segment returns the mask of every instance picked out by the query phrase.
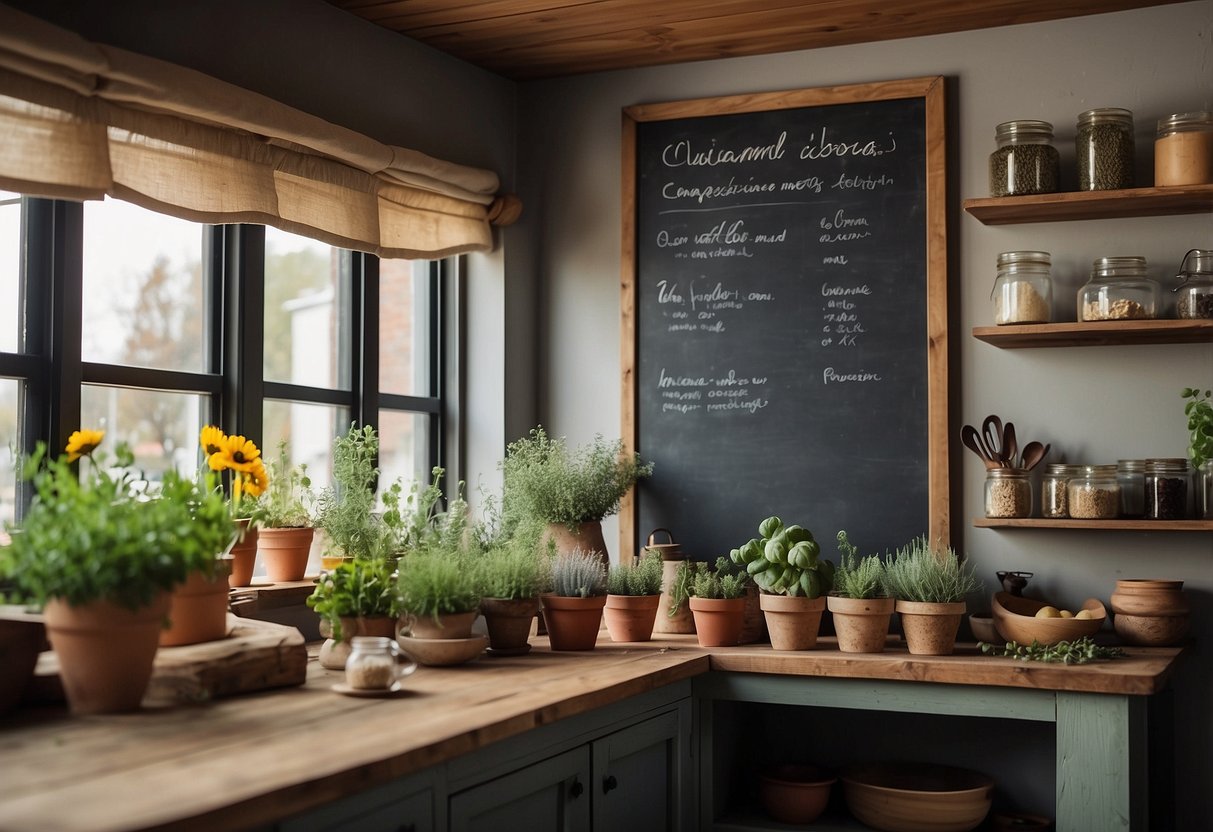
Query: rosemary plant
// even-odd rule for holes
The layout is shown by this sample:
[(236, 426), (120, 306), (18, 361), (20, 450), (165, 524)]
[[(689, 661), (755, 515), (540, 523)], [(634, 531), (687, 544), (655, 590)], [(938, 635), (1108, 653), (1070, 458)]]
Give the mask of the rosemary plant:
[(642, 557), (632, 564), (620, 564), (611, 568), (608, 575), (607, 592), (613, 595), (638, 596), (660, 595), (662, 587), (663, 569), (660, 553), (653, 552)]
[(885, 571), (885, 584), (890, 594), (900, 600), (920, 602), (947, 603), (962, 601), (967, 595), (980, 589), (983, 583), (976, 577), (972, 563), (962, 563), (954, 550), (950, 546), (944, 551), (938, 551), (929, 544), (925, 536), (920, 536), (898, 550), (887, 564)]
[(838, 548), (840, 553), (840, 563), (834, 574), (834, 595), (855, 599), (868, 599), (880, 597), (887, 594), (885, 586), (885, 567), (879, 556), (871, 555), (861, 558), (855, 545), (849, 541), (846, 531), (842, 530), (837, 533)]
[(551, 567), (553, 592), (556, 596), (585, 598), (606, 594), (606, 568), (597, 554), (577, 551), (560, 555), (553, 562)]

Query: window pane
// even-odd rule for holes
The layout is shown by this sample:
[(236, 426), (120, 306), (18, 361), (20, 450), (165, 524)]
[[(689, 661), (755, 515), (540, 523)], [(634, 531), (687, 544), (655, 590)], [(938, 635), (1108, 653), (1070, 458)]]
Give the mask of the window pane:
[(92, 201), (84, 203), (83, 327), (82, 354), (86, 361), (176, 370), (206, 372), (206, 363), (208, 326), (201, 265), (203, 226), (146, 210), (108, 197), (103, 203)]
[[(428, 483), (431, 478), (429, 456), (430, 417), (426, 414), (381, 410), (379, 416), (381, 484), (388, 484), (398, 478), (408, 487), (412, 482)], [(455, 488), (443, 478), (442, 487), (445, 495), (450, 496)]]
[(3, 534), (3, 524), (15, 520), (16, 481), (17, 482), (15, 454), (19, 446), (18, 423), (18, 400), (19, 384), (17, 380), (0, 378), (0, 535)]
[(382, 392), (404, 395), (430, 396), (429, 350), (430, 336), (430, 299), (429, 263), (425, 261), (380, 260), (380, 324), (379, 385)]
[(342, 251), (322, 243), (267, 226), (265, 265), (265, 319), (264, 372), (267, 380), (333, 389), (349, 389), (348, 333), (350, 324), (349, 297), (350, 281), (338, 279)]
[(135, 454), (135, 467), (149, 479), (157, 480), (164, 471), (171, 467), (184, 474), (196, 472), (200, 463), (197, 441), (203, 422), (206, 398), (197, 394), (154, 391), (91, 385), (83, 385), (82, 390), (81, 413), (81, 427), (106, 430), (104, 447), (111, 455), (117, 443), (125, 441)]
[(20, 196), (0, 190), (0, 352), (16, 352), (18, 348), (20, 243)]

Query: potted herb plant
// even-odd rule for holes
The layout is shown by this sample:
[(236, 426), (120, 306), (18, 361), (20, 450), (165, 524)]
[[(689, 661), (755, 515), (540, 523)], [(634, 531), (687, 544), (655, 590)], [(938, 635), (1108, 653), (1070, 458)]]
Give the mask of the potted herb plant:
[(730, 552), (732, 562), (744, 567), (760, 589), (759, 603), (764, 615), (773, 648), (777, 650), (798, 650), (813, 649), (816, 645), (820, 621), (826, 605), (825, 595), (832, 588), (834, 568), (832, 562), (819, 558), (820, 548), (809, 530), (794, 524), (785, 527), (779, 517), (773, 516), (765, 519), (759, 526), (759, 537)]
[(537, 542), (517, 537), (490, 544), (480, 557), (478, 571), (481, 598), (480, 609), (485, 618), (490, 654), (504, 656), (525, 654), (531, 650), (529, 638), (536, 615), (540, 609), (539, 595), (547, 583), (547, 559), (542, 557)]
[(369, 559), (379, 556), (383, 538), (376, 512), (375, 487), (379, 472), (375, 464), (379, 446), (377, 434), (373, 426), (358, 427), (353, 423), (346, 435), (334, 440), (333, 465), (334, 486), (323, 491), (317, 501), (316, 524), (327, 537), (325, 556), (330, 564), (342, 559)]
[(840, 652), (873, 653), (883, 652), (887, 638), (890, 620), (895, 607), (895, 600), (887, 594), (884, 581), (884, 564), (878, 555), (859, 557), (858, 548), (848, 540), (847, 532), (838, 531), (837, 540), (840, 556), (840, 563), (834, 574), (833, 591), (827, 598), (827, 607), (831, 611)]
[(703, 561), (685, 561), (680, 569), (686, 573), (678, 578), (678, 583), (688, 588), (689, 595), (687, 602), (693, 614), (699, 644), (704, 647), (735, 646), (741, 639), (745, 612), (746, 572), (731, 572), (727, 558), (720, 557), (713, 568)]
[(329, 669), (343, 669), (350, 650), (350, 640), (356, 636), (377, 636), (395, 639), (400, 615), (400, 604), (396, 584), (396, 574), (385, 560), (364, 559), (346, 561), (322, 573), (313, 592), (306, 600), (307, 605), (320, 615), (330, 635), (322, 646), (319, 658), (321, 665)]
[(960, 623), (966, 611), (966, 595), (981, 588), (981, 581), (976, 577), (971, 563), (962, 563), (951, 546), (939, 551), (930, 545), (925, 536), (920, 536), (898, 550), (886, 565), (884, 583), (889, 592), (895, 599), (909, 653), (919, 655), (947, 655), (952, 653)]
[(604, 614), (607, 629), (614, 642), (642, 642), (651, 640), (662, 590), (663, 562), (659, 552), (649, 552), (630, 564), (620, 564), (609, 569), (607, 584), (607, 596)]
[(595, 647), (606, 599), (607, 570), (597, 553), (577, 551), (558, 554), (551, 564), (551, 592), (541, 594), (541, 602), (552, 649), (561, 651), (590, 650)]
[[(104, 435), (101, 431), (76, 431), (69, 440), (67, 454), (50, 460), (41, 444), (24, 468), (36, 496), (8, 546), (0, 547), (0, 572), (13, 582), (19, 596), (43, 605), (46, 630), (60, 663), (60, 674), (72, 713), (98, 713), (131, 710), (138, 707), (148, 684), (161, 630), (169, 610), (169, 591), (195, 571), (214, 570), (217, 556), (233, 540), (235, 529), (221, 493), (169, 469), (151, 494), (135, 494), (128, 469), (135, 460), (128, 447), (119, 444), (111, 469), (109, 461), (93, 455)], [(71, 463), (82, 458), (88, 461), (87, 481), (82, 484)]]
[(1188, 455), (1194, 470), (1195, 518), (1213, 519), (1213, 398), (1210, 390), (1201, 391), (1197, 388), (1184, 388), (1181, 395), (1186, 400), (1184, 410), (1189, 437)]
[(280, 442), (276, 459), (269, 464), (270, 478), (260, 519), (260, 530), (259, 550), (263, 557), (268, 578), (272, 581), (295, 581), (304, 579), (314, 534), (314, 526), (310, 508), (312, 500), (311, 483), (305, 464), (292, 465), (285, 441)]
[(602, 519), (617, 512), (622, 499), (638, 480), (651, 474), (653, 465), (643, 463), (637, 454), (625, 452), (621, 440), (609, 442), (598, 436), (589, 444), (570, 450), (563, 438), (551, 439), (541, 426), (533, 429), (527, 437), (510, 444), (501, 465), (504, 479), (504, 498), (507, 510), (538, 518), (548, 525), (548, 533), (556, 542), (558, 553), (567, 553), (576, 550), (599, 553), (605, 567), (610, 565), (601, 527)]

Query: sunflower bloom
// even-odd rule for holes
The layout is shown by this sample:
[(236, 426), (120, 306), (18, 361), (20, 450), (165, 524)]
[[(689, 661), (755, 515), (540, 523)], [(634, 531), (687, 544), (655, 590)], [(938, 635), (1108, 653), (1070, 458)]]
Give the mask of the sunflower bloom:
[(254, 461), (250, 470), (238, 475), (238, 483), (244, 494), (254, 498), (262, 495), (269, 483), (269, 475), (262, 460), (258, 458)]
[(226, 436), (220, 451), (208, 457), (208, 465), (212, 470), (219, 471), (226, 469), (248, 474), (254, 464), (259, 461), (260, 451), (254, 443), (243, 436)]
[(101, 443), (105, 435), (105, 431), (81, 429), (73, 432), (70, 437), (65, 449), (68, 455), (68, 462), (75, 462), (82, 456), (90, 455)]
[(223, 431), (214, 425), (209, 425), (201, 429), (199, 441), (204, 454), (208, 459), (213, 455), (220, 452), (227, 438)]

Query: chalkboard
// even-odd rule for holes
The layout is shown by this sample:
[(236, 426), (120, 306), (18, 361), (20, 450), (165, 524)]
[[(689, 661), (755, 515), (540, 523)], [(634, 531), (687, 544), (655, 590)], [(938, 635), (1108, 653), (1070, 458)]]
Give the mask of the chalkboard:
[(865, 553), (892, 550), (918, 535), (949, 541), (943, 80), (923, 79), (629, 107), (624, 112), (623, 420), (625, 438), (656, 470), (621, 511), (621, 553), (634, 553), (650, 530), (667, 527), (690, 556), (710, 560), (756, 535), (757, 524), (770, 513), (810, 528), (832, 558), (836, 531), (844, 528)]

